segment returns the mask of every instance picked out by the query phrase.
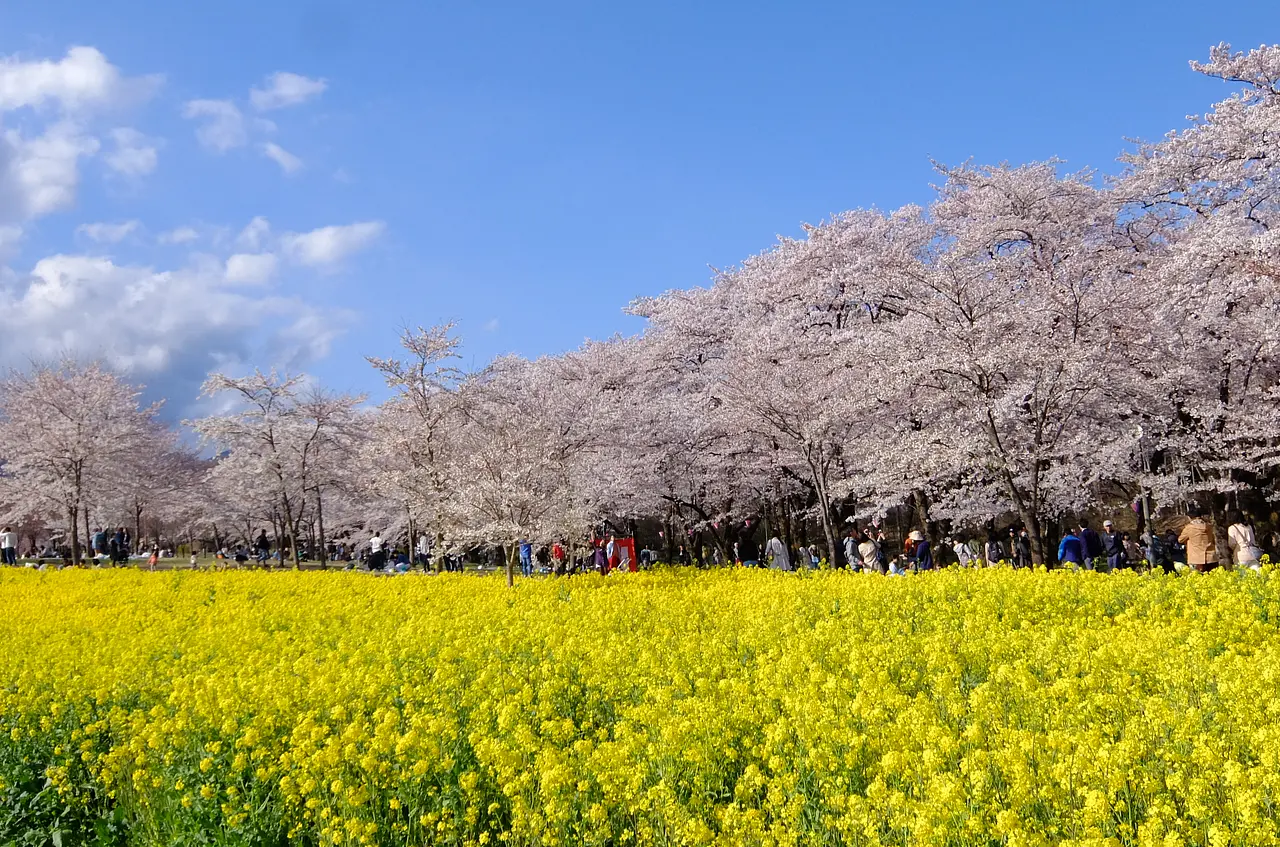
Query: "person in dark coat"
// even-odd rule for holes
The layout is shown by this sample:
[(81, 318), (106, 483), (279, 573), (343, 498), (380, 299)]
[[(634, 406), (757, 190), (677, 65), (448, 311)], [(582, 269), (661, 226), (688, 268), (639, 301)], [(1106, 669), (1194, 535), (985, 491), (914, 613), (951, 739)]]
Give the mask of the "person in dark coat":
[(1078, 539), (1082, 544), (1086, 567), (1093, 569), (1096, 563), (1104, 554), (1104, 547), (1098, 533), (1089, 527), (1087, 520), (1082, 520), (1080, 526), (1080, 532)]
[(1129, 562), (1128, 555), (1124, 547), (1124, 536), (1116, 530), (1111, 520), (1105, 520), (1103, 526), (1103, 531), (1101, 538), (1108, 565), (1109, 570), (1115, 570), (1127, 567)]

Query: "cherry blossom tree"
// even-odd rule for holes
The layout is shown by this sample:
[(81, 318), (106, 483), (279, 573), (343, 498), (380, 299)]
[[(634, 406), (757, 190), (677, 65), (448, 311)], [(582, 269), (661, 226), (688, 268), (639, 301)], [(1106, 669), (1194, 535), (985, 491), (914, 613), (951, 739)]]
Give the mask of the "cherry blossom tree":
[(457, 366), (459, 341), (454, 332), (453, 323), (401, 331), (400, 342), (405, 358), (366, 357), (368, 362), (380, 373), (395, 396), (374, 415), (363, 461), (379, 468), (376, 484), (365, 493), (377, 499), (391, 493), (408, 520), (408, 531), (411, 541), (424, 520), (436, 535), (437, 546), (443, 542), (444, 521), (442, 504), (449, 495), (446, 475), (447, 423), (455, 410), (455, 391), (465, 375)]
[(321, 498), (325, 487), (334, 483), (341, 466), (353, 456), (357, 409), (364, 397), (329, 393), (313, 386), (304, 386), (302, 377), (279, 376), (275, 371), (238, 378), (213, 373), (204, 385), (205, 396), (230, 395), (237, 410), (196, 420), (192, 426), (208, 445), (227, 452), (212, 470), (212, 480), (233, 497), (239, 492), (256, 491), (259, 508), (268, 503), (277, 508), (282, 534), (289, 545), (295, 569), (300, 565), (299, 546), (300, 529), (310, 507), (322, 516)]
[(1160, 365), (1145, 372), (1159, 401), (1151, 407), (1146, 425), (1154, 444), (1152, 473), (1146, 483), (1167, 497), (1209, 496), (1239, 491), (1263, 482), (1280, 461), (1277, 394), (1280, 375), (1275, 317), (1280, 307), (1280, 283), (1275, 272), (1280, 245), (1276, 232), (1280, 213), (1280, 45), (1239, 53), (1224, 44), (1211, 49), (1209, 62), (1191, 64), (1196, 71), (1242, 87), (1189, 127), (1141, 147), (1125, 158), (1127, 169), (1115, 188), (1127, 201), (1133, 222), (1157, 232), (1160, 238), (1143, 275), (1143, 284), (1160, 292), (1149, 317)]
[(154, 444), (157, 406), (143, 407), (139, 404), (140, 391), (98, 362), (82, 365), (69, 360), (56, 365), (35, 365), (26, 371), (11, 371), (0, 386), (0, 454), (4, 460), (4, 483), (9, 492), (7, 499), (30, 503), (35, 510), (54, 520), (65, 520), (73, 562), (81, 558), (79, 519), (91, 493), (114, 484), (138, 467), (138, 461)]

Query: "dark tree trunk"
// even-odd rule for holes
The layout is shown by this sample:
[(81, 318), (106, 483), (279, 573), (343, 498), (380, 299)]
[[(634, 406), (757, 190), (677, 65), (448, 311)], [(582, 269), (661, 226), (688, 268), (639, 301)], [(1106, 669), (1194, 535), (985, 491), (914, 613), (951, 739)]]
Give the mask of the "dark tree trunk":
[(78, 526), (79, 512), (78, 505), (73, 505), (69, 510), (69, 522), (71, 537), (71, 560), (73, 564), (78, 564), (80, 557), (81, 549)]
[(323, 520), (322, 499), (320, 488), (316, 488), (316, 503), (318, 534), (319, 533), (317, 557), (322, 567), (327, 565), (327, 551), (325, 533)]

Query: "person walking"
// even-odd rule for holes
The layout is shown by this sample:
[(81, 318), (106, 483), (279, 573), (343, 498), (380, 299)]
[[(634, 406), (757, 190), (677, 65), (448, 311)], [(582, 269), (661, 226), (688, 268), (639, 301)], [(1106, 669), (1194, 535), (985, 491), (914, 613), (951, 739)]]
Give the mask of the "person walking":
[(1235, 512), (1230, 517), (1231, 522), (1227, 532), (1228, 546), (1232, 554), (1234, 564), (1238, 567), (1245, 567), (1255, 570), (1260, 569), (1260, 560), (1262, 552), (1257, 542), (1255, 532), (1252, 526), (1241, 513)]
[(957, 536), (953, 539), (947, 539), (947, 543), (951, 546), (959, 564), (962, 567), (969, 567), (973, 561), (967, 545), (961, 537)]
[(1179, 533), (1178, 541), (1186, 546), (1187, 564), (1199, 572), (1207, 572), (1218, 566), (1218, 557), (1212, 524), (1204, 520), (1201, 510), (1197, 507), (1192, 507), (1188, 512), (1189, 520)]
[(1112, 521), (1108, 519), (1104, 521), (1101, 539), (1107, 560), (1108, 570), (1112, 571), (1128, 567), (1128, 556), (1124, 546), (1124, 539), (1122, 534), (1116, 530)]
[(987, 567), (996, 567), (1005, 557), (1005, 552), (999, 538), (994, 529), (988, 530), (986, 541), (984, 547), (984, 556)]
[(843, 540), (843, 551), (846, 565), (851, 569), (856, 569), (861, 561), (858, 552), (858, 548), (860, 541), (858, 537), (858, 533), (857, 527), (849, 527)]
[(124, 527), (119, 527), (114, 535), (112, 543), (116, 563), (122, 566), (127, 565), (129, 556), (127, 537), (126, 531)]
[(1140, 539), (1144, 545), (1149, 568), (1160, 567), (1164, 573), (1169, 574), (1177, 573), (1173, 563), (1171, 550), (1166, 544), (1159, 532), (1148, 526)]
[(379, 533), (375, 530), (372, 535), (369, 542), (370, 552), (368, 565), (370, 572), (380, 572), (385, 568), (386, 562), (386, 553), (384, 549), (384, 542)]
[(1104, 554), (1104, 550), (1101, 539), (1098, 533), (1088, 526), (1087, 520), (1080, 520), (1080, 532), (1078, 538), (1082, 545), (1088, 569), (1095, 569), (1097, 564)]
[(1060, 542), (1057, 557), (1060, 565), (1064, 566), (1069, 563), (1076, 569), (1084, 568), (1086, 555), (1083, 542), (1069, 527)]
[(271, 544), (264, 530), (261, 530), (259, 535), (255, 542), (255, 547), (257, 554), (257, 560), (260, 565), (265, 565), (270, 557)]
[(744, 567), (757, 567), (760, 563), (760, 552), (757, 544), (749, 532), (742, 535), (739, 540), (737, 547), (739, 560)]
[(16, 551), (18, 540), (17, 534), (15, 534), (10, 526), (5, 526), (0, 534), (0, 562), (6, 565), (16, 565)]
[[(533, 552), (531, 543), (526, 538), (522, 538), (518, 541), (521, 572), (524, 577), (531, 577), (533, 572)], [(612, 545), (612, 537), (610, 542)]]
[(917, 571), (932, 570), (934, 566), (931, 548), (928, 540), (920, 530), (912, 530), (909, 539), (914, 543), (912, 555)]
[(1010, 554), (1015, 568), (1032, 568), (1031, 542), (1029, 535), (1025, 528), (1015, 531), (1011, 526)]
[(880, 546), (867, 532), (858, 547), (858, 551), (862, 564), (864, 572), (871, 573), (884, 573), (883, 558)]
[(775, 533), (766, 543), (765, 555), (771, 567), (786, 572), (793, 571), (787, 547)]
[(1124, 548), (1128, 561), (1128, 567), (1135, 570), (1144, 557), (1141, 548), (1131, 537), (1130, 533), (1126, 532), (1122, 534)]

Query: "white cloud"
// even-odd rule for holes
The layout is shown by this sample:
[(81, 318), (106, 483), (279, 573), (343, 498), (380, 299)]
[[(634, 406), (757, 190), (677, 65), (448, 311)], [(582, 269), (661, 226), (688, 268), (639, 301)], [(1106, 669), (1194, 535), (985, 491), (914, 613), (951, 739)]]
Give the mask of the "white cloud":
[(496, 332), (500, 326), (500, 322), (498, 318), (492, 318), (483, 325), (484, 331), (491, 333)]
[(128, 236), (138, 230), (140, 223), (136, 220), (130, 220), (116, 224), (102, 223), (81, 224), (76, 230), (77, 234), (83, 235), (93, 241), (100, 243), (118, 243)]
[(243, 248), (256, 251), (263, 245), (270, 234), (270, 223), (265, 217), (257, 216), (242, 230), (236, 240), (236, 244)]
[(247, 144), (247, 135), (242, 114), (236, 105), (229, 100), (191, 100), (184, 105), (183, 116), (188, 119), (204, 121), (196, 131), (196, 135), (201, 144), (214, 151), (220, 153)]
[(348, 256), (365, 247), (382, 234), (386, 225), (380, 221), (368, 221), (347, 225), (322, 227), (306, 233), (286, 233), (281, 241), (285, 253), (295, 263), (312, 267), (331, 268)]
[(323, 79), (313, 79), (297, 74), (286, 72), (277, 72), (267, 78), (265, 88), (251, 88), (250, 100), (254, 108), (259, 111), (267, 111), (300, 104), (323, 93), (327, 87), (327, 81)]
[(109, 134), (115, 145), (115, 149), (104, 156), (105, 163), (115, 172), (123, 176), (138, 177), (151, 173), (155, 170), (158, 160), (157, 145), (136, 129), (125, 127), (112, 129)]
[[(72, 47), (62, 59), (25, 60), (19, 57), (0, 57), (0, 126), (10, 127), (0, 130), (0, 225), (19, 224), (70, 206), (75, 200), (79, 179), (79, 161), (99, 152), (100, 142), (92, 133), (95, 113), (121, 108), (154, 92), (160, 77), (126, 77), (94, 47)], [(154, 149), (149, 150), (127, 129), (115, 136), (116, 148), (106, 157), (109, 168), (135, 174), (154, 167)], [(16, 120), (5, 120), (6, 113), (31, 109), (32, 115), (23, 114)]]
[(95, 48), (80, 46), (71, 48), (62, 60), (23, 61), (14, 57), (0, 58), (0, 110), (12, 110), (25, 107), (39, 107), (56, 100), (67, 111), (110, 102), (122, 93), (124, 81), (118, 69), (107, 61), (105, 56)]
[[(179, 411), (195, 398), (208, 371), (250, 361), (265, 367), (285, 363), (297, 369), (326, 354), (330, 343), (345, 321), (329, 309), (323, 313), (297, 298), (277, 296), (262, 289), (237, 286), (227, 281), (222, 265), (164, 271), (142, 266), (117, 265), (107, 258), (57, 254), (38, 261), (29, 274), (16, 276), (0, 290), (0, 364), (20, 365), (31, 360), (57, 359), (66, 354), (84, 358), (99, 357), (174, 401)], [(75, 328), (92, 325), (117, 327), (137, 331), (83, 332)]]
[(8, 159), (0, 180), (0, 217), (11, 219), (30, 219), (67, 207), (73, 203), (79, 178), (78, 162), (81, 157), (90, 156), (97, 152), (99, 145), (96, 139), (86, 135), (74, 124), (63, 121), (50, 126), (42, 135), (28, 139), (15, 130), (6, 131), (0, 144), (0, 166)]
[(303, 162), (299, 158), (272, 142), (267, 142), (262, 147), (263, 154), (277, 163), (282, 169), (285, 174), (294, 174), (303, 167)]
[(179, 227), (159, 235), (157, 240), (162, 244), (181, 244), (190, 242), (199, 238), (199, 234), (194, 228), (188, 227)]
[(277, 264), (277, 257), (269, 252), (259, 254), (236, 254), (229, 257), (226, 262), (225, 275), (227, 282), (235, 284), (249, 284), (258, 285), (266, 283), (273, 277)]

